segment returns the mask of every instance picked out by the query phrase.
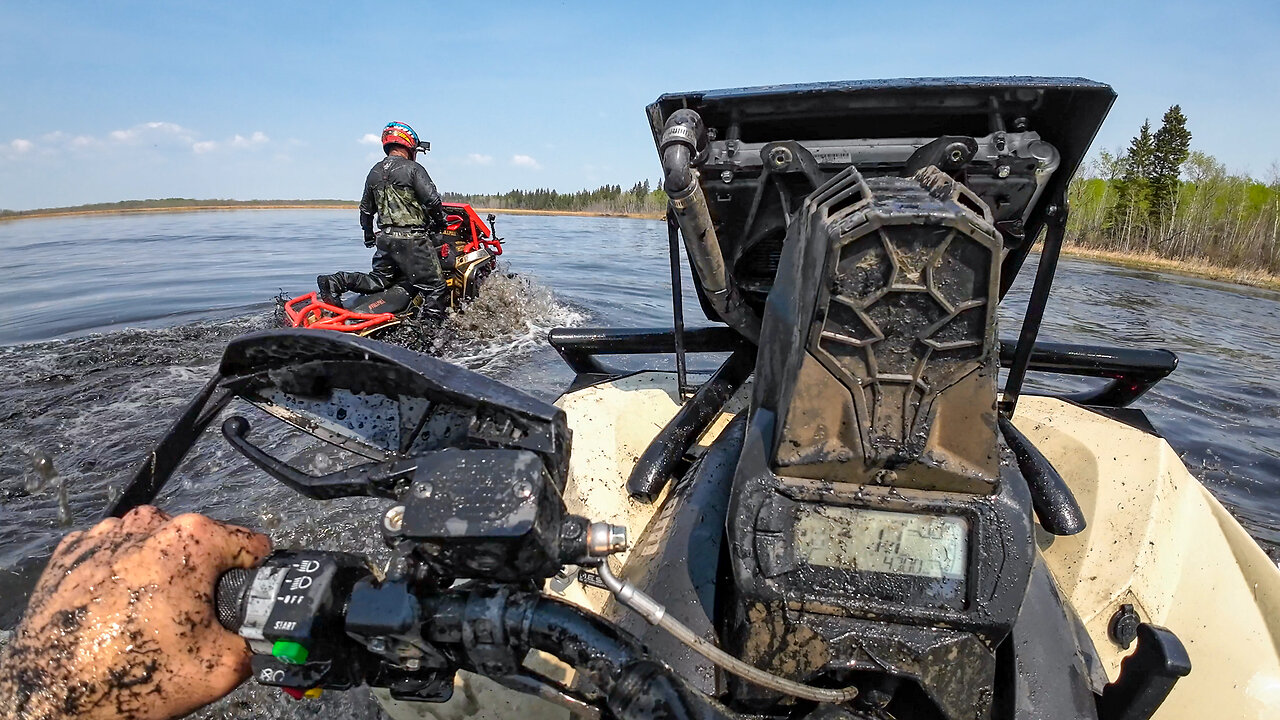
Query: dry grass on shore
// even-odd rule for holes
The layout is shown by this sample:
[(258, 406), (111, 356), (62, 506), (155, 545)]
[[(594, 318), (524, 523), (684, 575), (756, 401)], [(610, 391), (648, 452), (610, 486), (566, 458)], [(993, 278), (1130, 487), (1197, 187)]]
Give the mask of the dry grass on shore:
[(652, 220), (663, 219), (666, 215), (659, 213), (654, 214), (646, 213), (622, 213), (579, 211), (566, 211), (519, 209), (487, 208), (478, 208), (474, 210), (479, 214), (490, 212), (497, 214), (523, 215), (560, 216), (596, 217), (626, 218), (635, 219), (648, 219)]
[(23, 220), (85, 216), (147, 214), (168, 213), (186, 213), (208, 211), (297, 209), (350, 209), (358, 207), (357, 202), (348, 204), (268, 204), (258, 205), (250, 204), (128, 208), (86, 209), (44, 212), (46, 211), (21, 212), (0, 216), (0, 222)]
[(1254, 269), (1221, 267), (1201, 260), (1175, 260), (1162, 257), (1153, 253), (1108, 251), (1074, 245), (1067, 242), (1062, 249), (1063, 254), (1070, 257), (1099, 261), (1136, 269), (1160, 271), (1273, 290), (1280, 291), (1280, 275)]

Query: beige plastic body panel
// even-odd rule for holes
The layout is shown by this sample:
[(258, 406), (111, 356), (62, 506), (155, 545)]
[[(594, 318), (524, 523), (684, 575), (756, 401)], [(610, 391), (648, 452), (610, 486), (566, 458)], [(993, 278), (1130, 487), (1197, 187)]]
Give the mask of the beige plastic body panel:
[[(1163, 440), (1060, 400), (1026, 395), (1020, 399), (1015, 423), (1059, 470), (1076, 495), (1087, 518), (1088, 529), (1074, 537), (1056, 538), (1038, 530), (1038, 544), (1063, 596), (1085, 624), (1110, 680), (1114, 680), (1126, 651), (1108, 639), (1107, 626), (1113, 613), (1124, 603), (1133, 604), (1142, 619), (1170, 628), (1186, 644), (1194, 668), (1157, 712), (1156, 720), (1280, 719), (1280, 571), (1231, 516), (1185, 468), (1175, 452)], [(574, 434), (566, 501), (571, 512), (629, 527), (633, 535), (643, 529), (662, 501), (647, 505), (628, 498), (624, 483), (642, 451), (678, 409), (673, 373), (640, 373), (565, 395), (559, 400)], [(399, 720), (519, 717), (523, 720), (571, 718), (567, 709), (464, 672), (458, 675), (454, 698), (445, 704), (395, 703), (376, 693), (390, 716)], [(574, 582), (560, 596), (595, 611), (603, 607), (606, 592)], [(701, 452), (744, 404), (751, 385), (746, 385), (693, 450)]]
[(1180, 680), (1155, 717), (1159, 720), (1218, 718), (1244, 720), (1280, 718), (1280, 571), (1230, 514), (1186, 469), (1178, 456), (1164, 440), (1060, 400), (1028, 396), (1020, 398), (1014, 423), (1050, 460), (1071, 487), (1087, 518), (1087, 530), (1073, 537), (1052, 537), (1038, 530), (1039, 546), (1063, 596), (1084, 622), (1110, 680), (1114, 680), (1127, 650), (1110, 640), (1106, 627), (1121, 604), (1132, 604), (1142, 619), (1171, 629), (1187, 647), (1193, 670)]

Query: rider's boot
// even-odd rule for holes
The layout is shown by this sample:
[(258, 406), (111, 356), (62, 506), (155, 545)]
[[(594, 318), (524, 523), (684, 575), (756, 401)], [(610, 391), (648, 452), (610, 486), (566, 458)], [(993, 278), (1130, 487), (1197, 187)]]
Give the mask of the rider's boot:
[(339, 304), (342, 292), (351, 291), (362, 294), (369, 294), (385, 291), (391, 284), (394, 279), (389, 273), (381, 272), (379, 268), (375, 267), (373, 272), (367, 273), (342, 271), (327, 275), (318, 276), (317, 283), (319, 290), (317, 294), (319, 299), (330, 304)]
[(434, 282), (419, 282), (414, 284), (414, 288), (422, 300), (420, 315), (421, 320), (424, 326), (439, 326), (446, 317), (449, 305), (449, 291), (443, 280)]
[(335, 273), (331, 275), (319, 275), (317, 278), (317, 284), (318, 288), (317, 297), (321, 302), (331, 305), (341, 307), (341, 296), (346, 288)]

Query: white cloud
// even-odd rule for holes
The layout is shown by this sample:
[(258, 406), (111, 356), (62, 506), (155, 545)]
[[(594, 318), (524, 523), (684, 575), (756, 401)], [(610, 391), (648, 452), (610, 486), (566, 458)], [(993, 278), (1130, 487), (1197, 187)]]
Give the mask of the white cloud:
[(270, 138), (260, 131), (256, 131), (247, 137), (236, 133), (232, 138), (224, 142), (210, 141), (200, 141), (192, 143), (191, 150), (197, 154), (205, 154), (223, 148), (243, 149), (256, 147), (268, 143)]
[(526, 167), (532, 169), (540, 169), (541, 166), (536, 159), (528, 155), (520, 154), (514, 154), (511, 159), (511, 164), (518, 167)]
[(240, 148), (251, 147), (263, 144), (268, 141), (268, 137), (263, 133), (259, 131), (255, 131), (250, 137), (246, 137), (236, 134), (227, 144), (232, 147)]
[(377, 145), (381, 143), (380, 135), (369, 133), (362, 136), (357, 142), (363, 144)]
[(471, 153), (466, 156), (466, 160), (468, 164), (477, 165), (491, 165), (494, 159), (493, 156), (479, 153)]
[(0, 141), (0, 149), (14, 155), (36, 151), (45, 154), (63, 151), (68, 148), (74, 149), (149, 148), (172, 151), (177, 150), (189, 151), (202, 155), (219, 150), (232, 149), (249, 149), (267, 145), (271, 140), (264, 132), (256, 131), (244, 136), (238, 133), (223, 141), (201, 139), (201, 133), (175, 123), (157, 121), (138, 124), (128, 128), (109, 131), (100, 136), (84, 135), (73, 135), (60, 130), (45, 133), (34, 141), (20, 138), (6, 142)]
[(108, 139), (113, 142), (128, 144), (148, 141), (153, 143), (165, 140), (172, 139), (182, 143), (191, 143), (195, 141), (196, 133), (176, 123), (158, 121), (139, 124), (127, 129), (111, 131), (108, 135)]

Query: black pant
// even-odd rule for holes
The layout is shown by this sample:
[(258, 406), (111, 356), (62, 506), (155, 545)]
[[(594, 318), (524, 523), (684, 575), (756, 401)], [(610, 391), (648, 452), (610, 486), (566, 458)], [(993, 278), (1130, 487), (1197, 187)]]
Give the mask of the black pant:
[(442, 315), (449, 305), (448, 291), (439, 265), (437, 245), (433, 236), (427, 233), (383, 232), (379, 234), (371, 271), (366, 273), (344, 271), (320, 277), (321, 288), (335, 295), (348, 290), (364, 294), (380, 292), (400, 282), (406, 282), (414, 292), (422, 297), (424, 313), (433, 316)]

